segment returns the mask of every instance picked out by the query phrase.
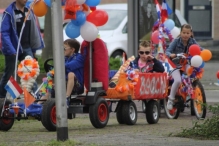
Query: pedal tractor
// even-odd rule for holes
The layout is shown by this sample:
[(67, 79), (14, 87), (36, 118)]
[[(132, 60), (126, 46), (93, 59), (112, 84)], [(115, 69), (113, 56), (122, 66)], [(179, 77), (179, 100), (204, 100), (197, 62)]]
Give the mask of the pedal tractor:
[[(109, 116), (109, 110), (107, 101), (102, 97), (106, 96), (106, 84), (108, 88), (108, 56), (106, 47), (103, 41), (97, 38), (93, 43), (84, 42), (82, 46), (83, 50), (86, 54), (85, 71), (85, 83), (88, 90), (86, 94), (80, 95), (72, 95), (70, 101), (69, 106), (67, 110), (68, 114), (68, 119), (73, 119), (76, 113), (89, 113), (90, 120), (92, 124), (95, 128), (102, 128), (106, 126), (108, 122)], [(0, 99), (0, 130), (6, 131), (10, 130), (14, 123), (14, 120), (17, 119), (17, 120), (34, 118), (42, 122), (42, 125), (49, 131), (56, 131), (56, 108), (54, 94), (52, 94), (53, 96), (47, 100), (42, 104), (38, 104), (39, 99), (36, 99), (29, 107), (25, 108), (25, 104), (22, 100), (12, 104), (11, 100), (7, 99)], [(47, 72), (54, 66), (51, 63), (52, 59), (50, 59), (45, 62), (44, 67)], [(102, 51), (102, 55), (100, 56), (95, 53)], [(104, 71), (98, 72), (99, 68)], [(43, 84), (42, 83), (38, 90), (40, 90)], [(102, 62), (97, 61), (101, 60)], [(103, 88), (105, 85), (105, 89)]]

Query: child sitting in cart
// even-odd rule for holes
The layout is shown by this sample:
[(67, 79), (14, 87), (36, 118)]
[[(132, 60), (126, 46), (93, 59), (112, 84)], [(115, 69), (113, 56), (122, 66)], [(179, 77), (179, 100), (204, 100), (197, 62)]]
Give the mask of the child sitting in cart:
[[(121, 68), (127, 73), (128, 71), (132, 71), (133, 70), (139, 72), (139, 71), (143, 73), (147, 73), (158, 72), (162, 73), (165, 71), (164, 67), (161, 62), (157, 60), (153, 55), (152, 57), (152, 50), (151, 45), (149, 41), (142, 41), (139, 45), (138, 51), (138, 55), (135, 59), (134, 56), (133, 56), (128, 59), (128, 63), (129, 62), (131, 63), (126, 66), (125, 67), (126, 63), (124, 66), (120, 67)], [(114, 77), (110, 80), (109, 87), (113, 88), (117, 85), (116, 84), (118, 81), (120, 70), (119, 70)]]
[[(65, 63), (65, 72), (67, 89), (66, 90), (66, 96), (67, 104), (68, 104), (72, 93), (77, 94), (82, 94), (84, 91), (84, 85), (84, 63), (85, 59), (83, 55), (79, 53), (78, 52), (80, 48), (80, 43), (75, 39), (68, 39), (63, 42), (64, 47)], [(45, 100), (48, 99), (49, 95), (49, 92), (47, 92), (46, 95), (41, 97), (41, 100)], [(42, 101), (40, 101), (37, 103), (42, 103)]]
[(165, 70), (161, 62), (157, 60), (153, 55), (152, 57), (152, 52), (151, 45), (149, 41), (142, 41), (139, 46), (138, 51), (138, 55), (133, 62), (130, 63), (130, 66), (136, 70), (134, 71), (139, 71), (143, 73), (156, 72), (158, 72), (163, 73)]

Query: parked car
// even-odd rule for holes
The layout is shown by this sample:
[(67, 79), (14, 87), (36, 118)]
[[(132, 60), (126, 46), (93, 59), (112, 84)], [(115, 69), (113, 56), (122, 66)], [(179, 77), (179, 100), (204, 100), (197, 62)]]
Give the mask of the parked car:
[[(108, 21), (104, 26), (98, 27), (100, 38), (106, 43), (109, 57), (121, 57), (123, 52), (123, 51), (127, 53), (127, 24), (128, 20), (127, 13), (127, 4), (105, 4), (103, 5), (99, 5), (98, 4), (97, 9), (102, 9), (106, 11), (107, 12), (109, 17)], [(179, 29), (183, 24), (187, 23), (180, 13), (178, 9), (175, 12), (175, 29)], [(65, 28), (64, 26), (63, 31), (64, 40), (68, 39), (68, 37), (65, 32)], [(83, 42), (83, 38), (80, 36), (76, 38), (79, 42)], [(173, 14), (168, 17), (171, 19), (173, 18)], [(177, 31), (180, 32), (180, 31), (181, 30)]]

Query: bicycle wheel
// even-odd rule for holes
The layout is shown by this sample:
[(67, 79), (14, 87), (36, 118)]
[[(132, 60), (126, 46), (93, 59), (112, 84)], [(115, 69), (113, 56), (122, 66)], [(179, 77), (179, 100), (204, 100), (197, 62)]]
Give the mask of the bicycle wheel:
[(193, 103), (191, 103), (193, 106), (195, 114), (198, 120), (199, 119), (204, 119), (206, 116), (207, 109), (206, 108), (206, 98), (205, 94), (204, 89), (200, 81), (198, 80), (197, 80), (193, 82), (193, 86), (194, 94), (195, 94), (193, 99), (190, 101)]
[[(167, 108), (167, 104), (168, 98), (164, 98), (166, 99), (163, 99), (164, 109), (166, 115), (168, 119), (177, 119), (179, 117), (180, 111), (180, 106), (177, 104), (174, 105), (172, 110), (168, 110)], [(177, 96), (176, 97), (177, 99)]]

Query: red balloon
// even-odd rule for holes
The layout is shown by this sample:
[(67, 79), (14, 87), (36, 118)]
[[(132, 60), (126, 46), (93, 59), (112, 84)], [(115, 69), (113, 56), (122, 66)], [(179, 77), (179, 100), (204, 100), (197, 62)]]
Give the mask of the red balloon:
[[(154, 44), (159, 44), (159, 30), (158, 32), (157, 30), (153, 32), (151, 36), (151, 40), (153, 43)], [(162, 43), (165, 39), (163, 36), (161, 39)]]
[(201, 50), (199, 46), (196, 44), (194, 44), (190, 46), (189, 49), (189, 53), (191, 56), (200, 55), (201, 54)]
[(97, 26), (101, 26), (105, 24), (108, 20), (108, 15), (106, 11), (104, 10), (96, 10), (92, 12), (87, 16), (87, 21), (91, 22), (92, 23)]
[(217, 75), (216, 73), (218, 80), (219, 78), (219, 72), (218, 70)]
[(94, 7), (90, 7), (91, 12), (92, 11), (95, 11), (96, 9), (95, 5)]
[(154, 44), (158, 44), (159, 42), (159, 37), (158, 39), (159, 35), (159, 30), (158, 32), (157, 30), (153, 32), (152, 35), (151, 39)]

